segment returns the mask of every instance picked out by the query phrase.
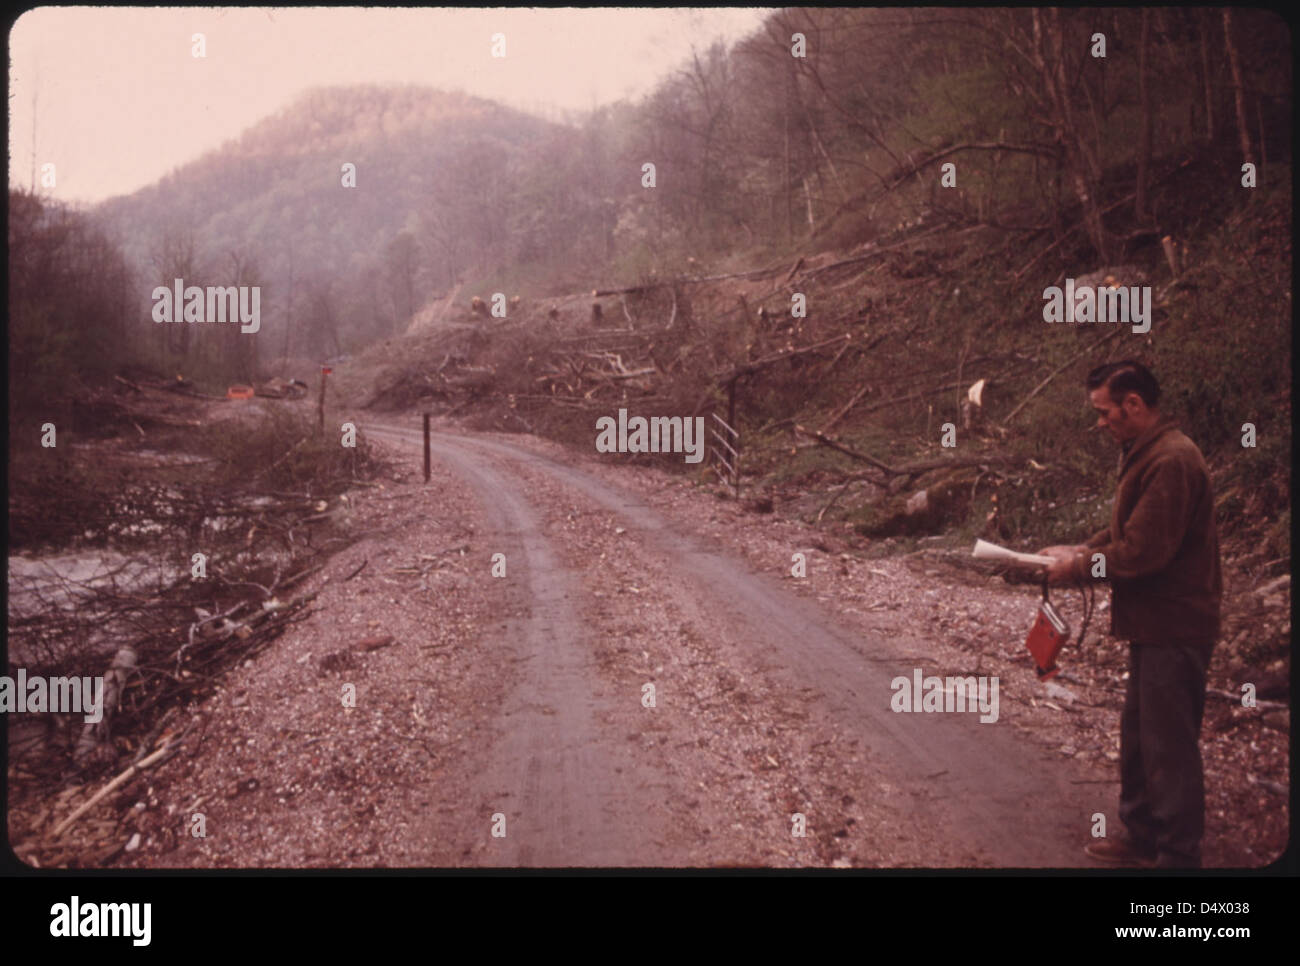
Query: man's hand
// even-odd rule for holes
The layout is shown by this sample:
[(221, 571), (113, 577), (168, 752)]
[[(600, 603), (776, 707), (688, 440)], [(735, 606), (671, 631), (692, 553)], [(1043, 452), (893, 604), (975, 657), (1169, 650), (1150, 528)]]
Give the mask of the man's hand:
[(1087, 551), (1086, 545), (1053, 545), (1038, 551), (1040, 555), (1052, 557), (1054, 562), (1045, 568), (1048, 584), (1062, 584), (1076, 579), (1075, 570), (1075, 565), (1078, 555)]
[(1072, 553), (1075, 548), (1067, 545), (1053, 545), (1037, 551), (1037, 555), (1057, 557), (1060, 552)]

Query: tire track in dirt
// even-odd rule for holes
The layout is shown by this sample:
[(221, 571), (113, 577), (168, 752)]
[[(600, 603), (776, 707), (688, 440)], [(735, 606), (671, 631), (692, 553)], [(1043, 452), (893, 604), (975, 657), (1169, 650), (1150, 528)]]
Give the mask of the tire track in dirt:
[[(592, 739), (602, 732), (597, 718), (609, 713), (609, 702), (593, 669), (589, 632), (574, 606), (574, 582), (551, 548), (538, 515), (511, 479), (493, 467), (495, 459), (438, 438), (432, 445), (433, 454), (472, 488), (484, 508), (488, 528), (479, 539), (494, 552), (504, 553), (510, 616), (502, 623), (502, 642), (522, 665), (519, 685), (506, 698), (499, 721), (505, 733), (488, 751), (473, 794), (482, 795), (477, 815), (504, 814), (506, 835), (480, 846), (474, 864), (516, 867), (639, 866), (668, 864), (662, 849), (663, 829), (640, 800), (640, 787), (665, 781), (617, 745)], [(376, 437), (411, 444), (406, 433), (370, 429)]]
[[(928, 675), (925, 639), (893, 632), (892, 639), (867, 640), (836, 627), (823, 610), (783, 589), (779, 583), (711, 550), (692, 534), (684, 533), (639, 499), (569, 465), (495, 440), (439, 433), (434, 452), (467, 451), (542, 472), (622, 519), (647, 549), (671, 562), (671, 571), (685, 578), (674, 582), (673, 603), (697, 619), (708, 613), (715, 624), (722, 613), (748, 645), (750, 661), (767, 669), (777, 688), (812, 692), (817, 711), (852, 734), (871, 766), (883, 772), (879, 778), (900, 787), (910, 815), (933, 832), (936, 854), (967, 857), (964, 861), (935, 863), (1023, 867), (1080, 865), (1078, 842), (1083, 823), (1099, 804), (1095, 791), (1070, 785), (1067, 770), (1045, 763), (1041, 750), (1020, 740), (1011, 730), (981, 724), (975, 714), (896, 714), (889, 709), (890, 680), (920, 666)], [(386, 426), (385, 435), (418, 444), (419, 431)]]

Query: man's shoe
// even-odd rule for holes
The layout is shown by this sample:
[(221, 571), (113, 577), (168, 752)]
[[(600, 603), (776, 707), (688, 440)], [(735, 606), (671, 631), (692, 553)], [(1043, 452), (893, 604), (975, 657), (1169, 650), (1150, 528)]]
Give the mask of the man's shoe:
[(1143, 868), (1152, 868), (1156, 866), (1157, 854), (1155, 850), (1144, 850), (1123, 839), (1101, 839), (1086, 846), (1084, 850), (1088, 856), (1098, 861), (1113, 865)]

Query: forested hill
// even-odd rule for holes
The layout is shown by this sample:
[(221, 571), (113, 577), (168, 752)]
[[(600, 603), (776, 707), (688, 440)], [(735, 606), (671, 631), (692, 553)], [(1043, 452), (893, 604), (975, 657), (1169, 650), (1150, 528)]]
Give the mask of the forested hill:
[[(591, 445), (593, 420), (625, 408), (655, 416), (725, 412), (744, 440), (746, 487), (774, 505), (889, 540), (894, 532), (950, 531), (1032, 546), (1044, 525), (1083, 537), (1104, 523), (1113, 455), (1100, 434), (1066, 445), (1091, 419), (1079, 396), (1085, 373), (1106, 359), (1138, 358), (1159, 375), (1166, 402), (1212, 463), (1224, 533), (1269, 580), (1290, 558), (1293, 63), (1289, 28), (1275, 13), (1231, 8), (1074, 8), (778, 9), (741, 42), (698, 50), (643, 98), (555, 124), (468, 96), (412, 87), (321, 88), (153, 187), (83, 214), (27, 192), (10, 191), (9, 402), (14, 435), (34, 442), (47, 419), (70, 423), (130, 363), (224, 394), (229, 383), (314, 374), (316, 362), (353, 353), (333, 381), (335, 398), (358, 409), (432, 407), (493, 429), (525, 430)], [(260, 330), (150, 322), (150, 291), (178, 277), (193, 285), (258, 288)], [(1146, 307), (1139, 325), (1049, 324), (1043, 298), (1081, 281), (1126, 289)], [(855, 504), (847, 462), (875, 470), (878, 493)], [(471, 297), (518, 296), (506, 317), (471, 312)], [(940, 432), (961, 431), (964, 466), (944, 466)]]
[[(418, 305), (429, 284), (449, 284), (470, 252), (508, 230), (505, 225), (479, 224), (472, 212), (490, 204), (554, 125), (475, 97), (412, 86), (315, 88), (285, 110), (250, 127), (242, 136), (133, 195), (106, 202), (99, 210), (133, 263), (152, 278), (179, 275), (200, 284), (228, 282), (236, 258), (245, 277), (259, 280), (268, 291), (270, 313), (287, 312), (290, 287), (295, 293), (303, 339), (299, 352), (330, 351), (324, 339), (369, 340), (387, 334)], [(335, 327), (348, 317), (346, 333), (311, 327), (313, 307), (328, 309)], [(426, 247), (439, 249), (438, 273), (427, 273)], [(355, 190), (345, 186), (347, 163), (355, 166)]]
[[(931, 276), (964, 293), (960, 324), (978, 331), (1029, 311), (1046, 284), (1124, 262), (1158, 269), (1162, 237), (1194, 247), (1251, 203), (1259, 204), (1290, 180), (1292, 112), (1290, 32), (1275, 13), (1242, 9), (794, 9), (772, 11), (760, 29), (734, 45), (700, 48), (637, 103), (621, 102), (559, 124), (469, 96), (417, 87), (319, 87), (233, 141), (145, 189), (80, 216), (44, 198), (11, 193), (11, 273), (31, 300), (11, 302), (11, 355), (19, 378), (138, 360), (220, 386), (264, 374), (286, 358), (314, 360), (358, 349), (406, 330), (423, 305), (500, 291), (544, 297), (659, 279), (743, 271), (818, 252), (851, 254), (922, 225), (952, 239), (978, 227), (988, 250), (1024, 251), (1025, 260), (992, 277), (987, 266), (967, 275), (944, 261), (903, 265), (904, 279)], [(152, 286), (180, 277), (197, 285), (261, 285), (263, 323), (258, 334), (227, 341), (216, 331), (146, 325)], [(77, 246), (59, 248), (60, 218), (87, 234), (99, 219), (118, 253), (77, 269), (75, 290), (41, 281), (68, 276)], [(98, 315), (92, 330), (115, 335), (92, 348), (84, 336), (87, 314)], [(1258, 191), (1241, 185), (1246, 162), (1254, 166)], [(355, 165), (355, 188), (345, 186), (345, 165)]]

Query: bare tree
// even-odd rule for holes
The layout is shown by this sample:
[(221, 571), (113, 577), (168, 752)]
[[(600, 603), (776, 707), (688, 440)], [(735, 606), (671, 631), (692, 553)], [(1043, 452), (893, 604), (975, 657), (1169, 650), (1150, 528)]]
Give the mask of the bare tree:
[(1222, 19), (1226, 50), (1233, 80), (1236, 115), (1240, 150), (1243, 162), (1254, 160), (1246, 113), (1245, 90), (1238, 51), (1232, 32), (1232, 9), (1226, 6), (1222, 12)]
[(1209, 50), (1209, 34), (1213, 27), (1213, 11), (1208, 9), (1199, 10), (1198, 27), (1200, 58), (1200, 71), (1203, 93), (1205, 117), (1205, 140), (1209, 142), (1215, 140), (1216, 128)]
[[(180, 228), (167, 227), (151, 259), (160, 284), (170, 288), (176, 278), (184, 279), (190, 284), (196, 284), (200, 273), (202, 256), (192, 226)], [(164, 339), (167, 351), (183, 365), (189, 356), (191, 347), (191, 326), (181, 321), (181, 306), (173, 306), (174, 323), (165, 327)]]
[(1140, 114), (1140, 138), (1137, 155), (1135, 214), (1139, 222), (1147, 217), (1147, 191), (1152, 150), (1152, 115), (1149, 93), (1148, 77), (1150, 50), (1150, 32), (1151, 10), (1144, 7), (1141, 14), (1141, 27), (1139, 45), (1138, 82)]
[(287, 305), (286, 309), (285, 330), (281, 365), (283, 369), (287, 364), (290, 350), (291, 338), (294, 323), (293, 310), (293, 304), (295, 284), (294, 269), (294, 253), (292, 234), (288, 243), (288, 276), (286, 298)]

